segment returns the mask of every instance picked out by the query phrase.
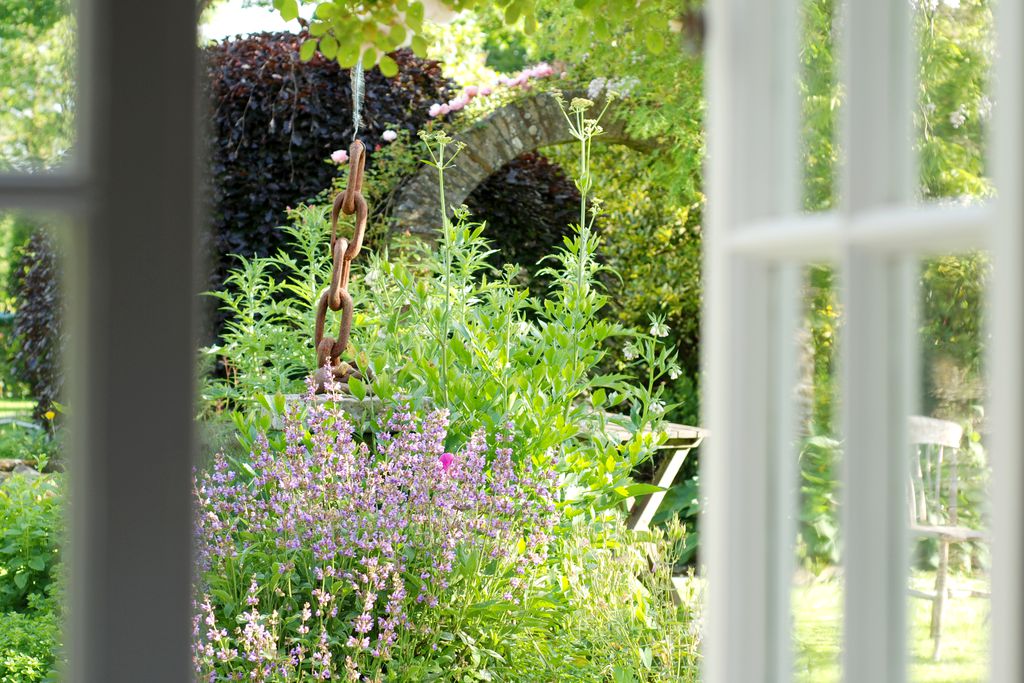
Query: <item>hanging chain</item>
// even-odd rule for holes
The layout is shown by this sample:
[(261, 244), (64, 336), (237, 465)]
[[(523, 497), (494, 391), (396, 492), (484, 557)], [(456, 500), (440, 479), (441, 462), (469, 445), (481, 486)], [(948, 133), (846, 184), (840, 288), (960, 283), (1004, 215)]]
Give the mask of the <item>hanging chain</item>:
[[(365, 146), (358, 140), (353, 140), (349, 150), (349, 174), (346, 189), (335, 198), (331, 215), (331, 250), (333, 263), (331, 281), (320, 297), (317, 312), (314, 337), (318, 368), (316, 379), (318, 390), (323, 391), (326, 382), (330, 376), (345, 384), (350, 377), (364, 378), (356, 363), (348, 363), (340, 360), (349, 343), (354, 311), (352, 298), (348, 290), (351, 262), (361, 251), (367, 221), (368, 207), (362, 192), (363, 174), (365, 162)], [(355, 229), (351, 241), (338, 235), (338, 218), (341, 213), (355, 216)], [(325, 335), (327, 309), (341, 312), (341, 323), (337, 338)]]
[(353, 141), (356, 140), (361, 126), (362, 120), (361, 116), (365, 87), (364, 70), (360, 59), (350, 72), (350, 79), (352, 95), (352, 99)]

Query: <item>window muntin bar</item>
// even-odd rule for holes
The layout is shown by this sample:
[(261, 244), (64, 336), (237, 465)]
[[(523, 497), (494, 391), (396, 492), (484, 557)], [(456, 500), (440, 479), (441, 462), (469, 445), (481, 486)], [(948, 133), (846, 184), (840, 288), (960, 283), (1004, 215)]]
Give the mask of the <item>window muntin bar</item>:
[(709, 225), (705, 235), (709, 277), (705, 284), (705, 368), (714, 379), (704, 398), (705, 418), (715, 437), (702, 461), (702, 480), (710, 498), (730, 502), (709, 508), (703, 552), (710, 574), (705, 677), (709, 681), (738, 683), (785, 678), (790, 669), (789, 589), (792, 559), (792, 536), (787, 539), (779, 520), (791, 519), (792, 499), (778, 495), (787, 482), (775, 477), (780, 444), (792, 441), (787, 418), (774, 408), (780, 385), (793, 386), (781, 377), (793, 365), (777, 362), (793, 337), (778, 322), (795, 319), (783, 301), (796, 301), (795, 281), (760, 259), (729, 252), (727, 241), (742, 224), (793, 214), (798, 204), (796, 6), (792, 0), (753, 3), (725, 0), (709, 7), (709, 76), (719, 87), (709, 90), (709, 107), (718, 125), (709, 128), (709, 155), (721, 163), (709, 166)]

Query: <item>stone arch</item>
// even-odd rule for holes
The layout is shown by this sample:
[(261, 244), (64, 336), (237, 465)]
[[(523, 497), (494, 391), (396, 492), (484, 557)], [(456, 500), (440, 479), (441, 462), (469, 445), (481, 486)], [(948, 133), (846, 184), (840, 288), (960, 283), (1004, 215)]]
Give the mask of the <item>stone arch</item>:
[[(467, 144), (455, 166), (445, 171), (446, 200), (449, 207), (461, 205), (474, 189), (490, 175), (521, 154), (544, 147), (573, 141), (556, 97), (550, 93), (542, 93), (517, 100), (494, 111), (453, 137)], [(426, 239), (434, 239), (438, 226), (437, 170), (429, 166), (424, 166), (397, 191), (391, 217), (396, 230), (406, 231)], [(643, 152), (653, 149), (651, 141), (632, 138), (626, 133), (624, 121), (615, 116), (613, 103), (602, 120), (603, 134), (594, 140), (604, 143), (625, 145)]]

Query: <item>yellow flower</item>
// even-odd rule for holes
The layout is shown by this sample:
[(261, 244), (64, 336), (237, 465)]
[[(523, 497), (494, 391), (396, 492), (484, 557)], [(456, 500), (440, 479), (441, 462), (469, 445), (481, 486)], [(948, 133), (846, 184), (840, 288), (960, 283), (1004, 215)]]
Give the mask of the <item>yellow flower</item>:
[(48, 410), (45, 414), (44, 412), (44, 417), (48, 420), (53, 420), (56, 414), (53, 410)]

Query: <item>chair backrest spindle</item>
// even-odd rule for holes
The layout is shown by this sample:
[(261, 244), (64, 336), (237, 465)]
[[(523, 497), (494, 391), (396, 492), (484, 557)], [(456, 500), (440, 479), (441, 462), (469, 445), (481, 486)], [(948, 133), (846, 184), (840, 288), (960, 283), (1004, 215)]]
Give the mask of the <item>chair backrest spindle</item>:
[[(958, 452), (964, 429), (959, 425), (949, 421), (913, 415), (909, 420), (909, 436), (913, 451), (909, 474), (911, 524), (941, 524), (947, 521), (955, 525), (957, 517), (957, 499), (959, 485), (957, 468), (958, 462)], [(949, 491), (949, 498), (943, 511), (943, 469), (948, 466), (949, 470), (946, 486)], [(949, 448), (948, 464), (946, 452)]]

